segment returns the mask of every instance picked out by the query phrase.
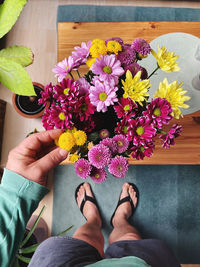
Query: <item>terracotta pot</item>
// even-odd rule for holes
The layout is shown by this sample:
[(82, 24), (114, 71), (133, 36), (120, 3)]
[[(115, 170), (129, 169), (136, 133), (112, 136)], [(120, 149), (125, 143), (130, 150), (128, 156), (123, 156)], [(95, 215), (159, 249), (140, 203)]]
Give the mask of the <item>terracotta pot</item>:
[(44, 86), (43, 85), (39, 83), (33, 82), (34, 88), (37, 95), (38, 96), (25, 96), (14, 94), (13, 95), (12, 99), (13, 105), (16, 111), (22, 116), (28, 118), (38, 118), (42, 116), (46, 107), (43, 106), (38, 104), (38, 99), (41, 98), (41, 94), (40, 93), (44, 88)]

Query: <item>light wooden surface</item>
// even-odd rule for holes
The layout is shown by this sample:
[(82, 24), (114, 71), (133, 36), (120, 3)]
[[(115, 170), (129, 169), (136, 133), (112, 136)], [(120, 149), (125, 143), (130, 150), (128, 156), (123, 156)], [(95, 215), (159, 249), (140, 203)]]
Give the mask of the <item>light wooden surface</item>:
[[(95, 38), (101, 38), (105, 40), (113, 36), (120, 36), (125, 42), (130, 43), (137, 38), (143, 38), (149, 42), (159, 36), (163, 34), (174, 32), (183, 32), (192, 34), (200, 38), (200, 22), (95, 22), (67, 23), (58, 23), (58, 62), (71, 55), (74, 45), (79, 45), (82, 41), (86, 42)], [(160, 140), (156, 139), (156, 148), (152, 157), (141, 160), (130, 160), (130, 163), (135, 164), (200, 164), (200, 123), (198, 124), (193, 120), (192, 116), (200, 116), (200, 111), (195, 114), (187, 115), (183, 119), (177, 120), (173, 120), (170, 125), (177, 123), (183, 125), (183, 132), (181, 136), (176, 139), (176, 145), (171, 147), (170, 149), (163, 149), (160, 144)], [(85, 65), (80, 72), (82, 73), (87, 73), (88, 69)]]

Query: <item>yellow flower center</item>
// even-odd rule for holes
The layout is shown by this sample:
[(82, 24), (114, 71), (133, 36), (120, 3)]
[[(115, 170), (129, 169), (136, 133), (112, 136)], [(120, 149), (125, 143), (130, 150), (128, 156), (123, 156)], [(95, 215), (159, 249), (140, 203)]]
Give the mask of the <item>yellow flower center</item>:
[(142, 145), (139, 149), (142, 153), (145, 149)]
[(120, 147), (123, 146), (123, 142), (121, 141), (117, 141), (117, 145)]
[(155, 108), (153, 112), (154, 115), (156, 116), (160, 116), (161, 115), (161, 111), (160, 108)]
[(107, 96), (107, 94), (103, 92), (102, 91), (99, 95), (99, 100), (104, 101), (106, 100)]
[(95, 174), (95, 178), (98, 179), (100, 178), (100, 176), (97, 172), (97, 174)]
[(81, 105), (81, 109), (82, 111), (86, 111), (87, 109), (87, 105), (85, 103)]
[(144, 132), (144, 128), (142, 126), (138, 126), (140, 127), (137, 127), (136, 132), (138, 135), (142, 135)]
[(119, 165), (117, 168), (120, 172), (121, 171), (123, 170), (122, 166)]
[(112, 69), (108, 66), (104, 66), (103, 69), (103, 71), (109, 74), (113, 73), (112, 72)]
[(66, 96), (67, 95), (70, 89), (71, 88), (65, 88), (63, 92)]
[(79, 172), (82, 172), (84, 170), (80, 167), (78, 168)]
[(125, 105), (124, 108), (125, 112), (126, 111), (130, 110), (130, 105)]
[(65, 120), (66, 116), (61, 112), (59, 115), (59, 119), (61, 120)]
[(122, 129), (124, 133), (127, 133), (128, 131), (128, 126), (123, 126), (123, 129)]
[(68, 69), (70, 67), (67, 66), (64, 68)]

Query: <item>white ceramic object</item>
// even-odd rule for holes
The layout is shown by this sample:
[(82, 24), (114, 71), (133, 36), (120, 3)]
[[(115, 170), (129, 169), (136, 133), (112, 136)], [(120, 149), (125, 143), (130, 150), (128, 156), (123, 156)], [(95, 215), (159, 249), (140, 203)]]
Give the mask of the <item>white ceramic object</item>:
[[(200, 47), (200, 39), (193, 35), (180, 32), (176, 33), (171, 33), (162, 35), (155, 39), (150, 43), (152, 49), (154, 49), (157, 53), (157, 45), (166, 46), (168, 51), (173, 52), (179, 56), (178, 62), (181, 69), (179, 72), (175, 72), (167, 73), (159, 69), (155, 75), (150, 78), (151, 83), (151, 87), (149, 91), (151, 98), (159, 87), (159, 83), (166, 77), (169, 83), (173, 82), (175, 79), (178, 83), (183, 82), (182, 89), (188, 91), (186, 95), (188, 95), (192, 98), (190, 100), (185, 102), (191, 107), (188, 109), (180, 109), (184, 115), (193, 113), (200, 110), (200, 90), (195, 89), (192, 83), (192, 81), (196, 76), (200, 74), (200, 62), (198, 59), (200, 56), (199, 45)], [(147, 58), (138, 63), (147, 69), (149, 75), (157, 66), (156, 60), (151, 54)]]

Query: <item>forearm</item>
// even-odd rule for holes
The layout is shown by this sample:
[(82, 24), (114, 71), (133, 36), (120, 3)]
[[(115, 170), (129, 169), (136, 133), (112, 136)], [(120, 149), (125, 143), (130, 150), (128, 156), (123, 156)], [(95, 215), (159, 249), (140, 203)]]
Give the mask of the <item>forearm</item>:
[(4, 173), (0, 187), (0, 266), (8, 266), (12, 261), (23, 238), (25, 232), (25, 228), (28, 221), (31, 215), (37, 207), (41, 199), (48, 193), (48, 189), (34, 182), (30, 181), (19, 175), (13, 172), (4, 169)]

